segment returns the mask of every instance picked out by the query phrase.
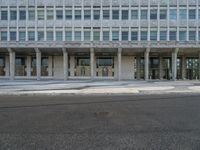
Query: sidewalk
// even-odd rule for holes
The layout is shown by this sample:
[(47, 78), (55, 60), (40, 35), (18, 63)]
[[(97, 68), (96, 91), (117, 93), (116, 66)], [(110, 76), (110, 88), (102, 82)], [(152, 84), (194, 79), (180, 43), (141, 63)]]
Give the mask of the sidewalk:
[(7, 80), (0, 80), (0, 95), (13, 95), (36, 94), (45, 94), (49, 95), (66, 94), (155, 94), (178, 93), (200, 93), (200, 81), (197, 80), (193, 81), (138, 81), (110, 81), (106, 80), (102, 81), (80, 80), (70, 80), (66, 81), (52, 80), (41, 81), (27, 80), (17, 80), (13, 81)]

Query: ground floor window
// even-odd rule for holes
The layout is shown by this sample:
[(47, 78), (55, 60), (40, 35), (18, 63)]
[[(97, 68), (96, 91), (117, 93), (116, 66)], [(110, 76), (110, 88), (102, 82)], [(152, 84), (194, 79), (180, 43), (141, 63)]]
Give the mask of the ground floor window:
[(192, 57), (194, 58), (186, 58), (186, 79), (191, 79), (189, 80), (197, 79), (199, 75), (199, 71), (198, 67), (199, 69), (198, 58)]
[(41, 76), (48, 76), (48, 57), (42, 57), (41, 60)]
[(171, 58), (164, 58), (163, 61), (163, 79), (165, 79), (170, 80), (172, 76), (171, 65)]
[(109, 77), (113, 77), (114, 75), (114, 57), (110, 57), (100, 56), (96, 58), (96, 76)]
[(75, 57), (75, 62), (74, 75), (77, 76), (90, 76), (90, 57), (88, 56), (79, 56)]
[(159, 79), (159, 58), (157, 57), (151, 57), (149, 61), (149, 73), (150, 79)]
[(16, 57), (15, 62), (15, 75), (18, 76), (26, 76), (27, 75), (26, 68), (26, 58), (24, 57)]
[(0, 57), (0, 76), (5, 76), (5, 70), (4, 72), (5, 66), (5, 57)]

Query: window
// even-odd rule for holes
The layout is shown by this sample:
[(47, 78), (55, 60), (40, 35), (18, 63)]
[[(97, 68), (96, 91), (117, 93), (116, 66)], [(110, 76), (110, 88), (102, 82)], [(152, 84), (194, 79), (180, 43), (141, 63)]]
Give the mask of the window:
[(94, 20), (99, 20), (100, 18), (100, 10), (94, 10)]
[(148, 12), (147, 10), (141, 10), (141, 19), (143, 20), (147, 20), (147, 16)]
[(70, 31), (66, 31), (65, 33), (65, 37), (66, 41), (72, 41), (72, 32)]
[(54, 11), (52, 10), (47, 10), (47, 20), (53, 20), (54, 18)]
[(6, 31), (2, 31), (1, 34), (1, 41), (7, 41), (7, 32)]
[(47, 31), (47, 41), (53, 41), (54, 40), (53, 37), (53, 31)]
[(63, 11), (61, 10), (56, 10), (56, 19), (58, 20), (62, 20), (63, 18)]
[(103, 31), (103, 41), (109, 41), (110, 39), (109, 40), (110, 35), (109, 37), (109, 31)]
[(195, 41), (196, 39), (196, 31), (189, 31), (189, 40), (191, 41)]
[(131, 41), (138, 41), (138, 32), (136, 31), (132, 31), (131, 34)]
[(122, 31), (122, 41), (128, 41), (128, 31)]
[(198, 14), (198, 19), (200, 19), (200, 10), (197, 11), (199, 11)]
[(16, 41), (16, 32), (15, 31), (11, 31), (10, 34), (10, 41)]
[(28, 40), (31, 41), (35, 41), (35, 32), (33, 31), (29, 31), (28, 34)]
[(138, 19), (138, 10), (131, 10), (131, 19), (136, 20)]
[(63, 35), (62, 31), (56, 31), (56, 41), (62, 41)]
[(108, 10), (103, 10), (103, 19), (105, 20), (109, 20), (110, 18), (110, 11)]
[(43, 31), (39, 31), (38, 34), (38, 41), (44, 41), (44, 32)]
[(81, 10), (75, 10), (75, 20), (81, 20)]
[(179, 14), (179, 18), (182, 19), (187, 19), (187, 10), (185, 9), (180, 9)]
[(84, 19), (86, 20), (90, 20), (91, 18), (91, 10), (84, 10)]
[(155, 20), (157, 19), (157, 10), (150, 10), (150, 19)]
[(141, 31), (141, 41), (147, 41), (147, 31)]
[(193, 10), (189, 10), (189, 19), (196, 19), (196, 10), (194, 9), (195, 10), (191, 9)]
[(172, 41), (176, 41), (177, 37), (176, 39), (176, 31), (170, 31), (169, 36), (169, 40)]
[(26, 20), (26, 11), (24, 10), (20, 10), (19, 13), (19, 19), (22, 20)]
[(179, 40), (182, 41), (186, 41), (186, 31), (179, 31)]
[(8, 20), (8, 12), (6, 11), (1, 11), (1, 20)]
[(75, 41), (81, 41), (81, 31), (75, 31)]
[(25, 41), (26, 39), (26, 32), (24, 31), (20, 31), (19, 34), (19, 41)]
[(89, 31), (84, 31), (84, 40), (86, 41), (90, 41), (91, 39), (91, 32)]
[(119, 18), (119, 10), (113, 10), (112, 13), (112, 19), (114, 20), (118, 20)]
[(167, 10), (160, 10), (160, 19), (162, 20), (167, 19)]
[(167, 39), (167, 31), (160, 31), (160, 41), (166, 41)]
[(119, 31), (113, 31), (112, 34), (112, 41), (119, 41)]
[(157, 31), (151, 31), (150, 34), (150, 40), (152, 41), (156, 41), (157, 39)]
[(177, 10), (175, 9), (170, 9), (170, 19), (172, 20), (176, 20), (177, 18)]
[(44, 20), (44, 10), (38, 10), (38, 15), (37, 13), (38, 17), (38, 20)]
[(29, 10), (28, 13), (28, 19), (31, 20), (35, 20), (35, 11), (33, 10)]
[(10, 11), (10, 20), (16, 20), (17, 18), (17, 11)]
[(128, 12), (129, 14), (128, 10), (122, 10), (122, 20), (128, 20), (129, 17)]
[(93, 40), (96, 41), (100, 41), (100, 32), (98, 31), (94, 31), (93, 34)]
[(66, 20), (72, 20), (72, 10), (66, 10), (65, 12), (65, 16)]

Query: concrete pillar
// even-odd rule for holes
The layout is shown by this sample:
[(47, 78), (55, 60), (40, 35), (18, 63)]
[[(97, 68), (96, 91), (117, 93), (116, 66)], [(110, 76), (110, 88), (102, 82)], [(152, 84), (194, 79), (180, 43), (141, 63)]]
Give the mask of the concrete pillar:
[(145, 66), (145, 80), (149, 80), (149, 56), (150, 48), (147, 48), (144, 54)]
[(53, 58), (54, 57), (50, 56), (48, 58), (48, 76), (51, 77), (53, 76)]
[(182, 62), (181, 65), (182, 63), (182, 69), (181, 67), (182, 73), (182, 80), (185, 80), (186, 78), (186, 57), (184, 56), (182, 56), (182, 60), (181, 58)]
[(27, 70), (26, 68), (27, 73), (27, 77), (30, 77), (31, 75), (31, 56), (27, 56)]
[(90, 65), (91, 69), (90, 67), (91, 71), (91, 79), (94, 79), (94, 65), (95, 67), (94, 60), (94, 48), (91, 48), (90, 51)]
[(139, 56), (136, 57), (137, 69), (137, 80), (140, 80), (140, 69), (141, 57)]
[(163, 80), (163, 57), (161, 55), (159, 58), (159, 76), (160, 80)]
[(11, 71), (9, 71), (10, 65), (9, 60), (9, 56), (5, 56), (5, 74), (7, 78), (9, 76), (9, 72)]
[(173, 50), (172, 53), (172, 80), (174, 80), (174, 82), (177, 78), (177, 58), (178, 50), (180, 49), (177, 48)]
[(36, 66), (37, 70), (36, 68), (37, 72), (37, 80), (40, 80), (41, 76), (41, 53), (39, 49), (37, 48), (35, 49), (36, 53)]
[(70, 56), (70, 76), (74, 77), (74, 70), (75, 64), (75, 60), (74, 56)]
[(63, 48), (63, 62), (64, 76), (64, 80), (67, 80), (68, 78), (68, 53), (66, 49), (67, 48)]
[(10, 60), (9, 58), (10, 66), (10, 80), (14, 80), (15, 76), (15, 53), (12, 49), (8, 49), (9, 53), (9, 56)]
[(121, 78), (121, 59), (122, 55), (121, 57), (122, 53), (122, 48), (118, 48), (118, 79), (120, 82)]

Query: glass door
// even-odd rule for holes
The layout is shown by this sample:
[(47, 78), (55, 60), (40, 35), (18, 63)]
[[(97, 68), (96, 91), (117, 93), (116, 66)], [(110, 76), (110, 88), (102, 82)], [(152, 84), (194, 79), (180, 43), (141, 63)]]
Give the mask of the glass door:
[(5, 70), (4, 72), (5, 66), (5, 57), (0, 57), (0, 76), (5, 76)]

